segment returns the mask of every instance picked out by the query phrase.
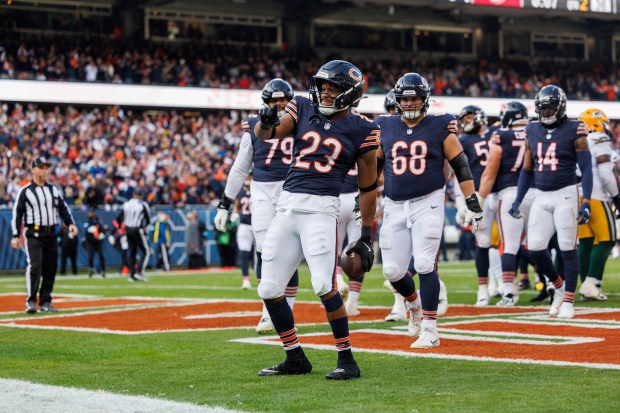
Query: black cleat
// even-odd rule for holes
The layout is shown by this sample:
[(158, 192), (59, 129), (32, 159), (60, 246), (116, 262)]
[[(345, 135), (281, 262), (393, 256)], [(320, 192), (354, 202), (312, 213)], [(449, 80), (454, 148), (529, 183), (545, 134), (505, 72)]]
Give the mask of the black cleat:
[(281, 363), (275, 366), (263, 369), (258, 373), (258, 376), (292, 375), (301, 375), (311, 373), (312, 369), (312, 365), (306, 357), (298, 359), (288, 359)]
[(521, 290), (527, 290), (531, 289), (531, 285), (529, 279), (523, 279), (518, 282), (518, 289)]
[(535, 297), (530, 300), (532, 302), (541, 302), (546, 300), (550, 295), (547, 291), (548, 290), (544, 289), (540, 291), (538, 296)]
[(27, 302), (26, 308), (25, 312), (30, 314), (37, 313), (37, 310), (36, 303), (32, 302)]
[(357, 364), (354, 360), (352, 363), (339, 363), (337, 368), (325, 376), (326, 379), (335, 380), (347, 380), (361, 377), (361, 372)]

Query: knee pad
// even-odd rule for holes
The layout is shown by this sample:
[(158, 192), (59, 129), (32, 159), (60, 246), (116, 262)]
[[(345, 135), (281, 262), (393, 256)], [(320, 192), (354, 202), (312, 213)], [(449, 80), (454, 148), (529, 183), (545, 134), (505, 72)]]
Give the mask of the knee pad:
[(432, 272), (435, 268), (435, 264), (436, 264), (435, 260), (431, 260), (425, 257), (419, 257), (421, 258), (416, 258), (414, 262), (414, 267), (417, 273), (421, 275), (423, 275)]
[[(485, 248), (489, 248), (491, 245), (491, 234), (487, 233), (486, 229), (482, 229), (481, 232), (476, 233), (475, 236), (476, 242), (478, 246), (478, 247)], [(485, 223), (486, 226), (489, 223)]]
[(324, 278), (316, 276), (311, 276), (311, 285), (312, 283), (313, 290), (318, 297), (322, 296), (330, 292), (333, 288), (332, 283), (327, 284), (326, 281), (325, 283), (326, 278)]
[(404, 277), (405, 274), (400, 272), (396, 267), (392, 266), (384, 266), (383, 269), (383, 274), (384, 278), (391, 282), (396, 282), (400, 280)]
[(263, 250), (263, 246), (265, 238), (266, 232), (267, 231), (256, 231), (254, 232), (256, 251), (258, 252), (262, 252)]
[(284, 295), (284, 291), (281, 290), (274, 282), (262, 280), (258, 285), (257, 292), (260, 298), (264, 300), (273, 299)]

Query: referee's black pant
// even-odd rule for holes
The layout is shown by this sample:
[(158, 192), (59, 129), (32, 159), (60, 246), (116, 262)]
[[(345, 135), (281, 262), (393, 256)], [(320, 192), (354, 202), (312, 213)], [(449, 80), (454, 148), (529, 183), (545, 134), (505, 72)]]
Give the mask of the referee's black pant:
[[(129, 267), (130, 276), (134, 276), (136, 273), (136, 263), (140, 273), (144, 274), (150, 257), (150, 249), (145, 230), (142, 228), (130, 228), (126, 228), (126, 232), (129, 249), (128, 265)], [(137, 260), (138, 249), (142, 252), (142, 255), (140, 261)]]
[(37, 294), (40, 285), (39, 300), (39, 305), (49, 304), (52, 300), (52, 293), (54, 285), (57, 268), (58, 252), (58, 248), (56, 235), (53, 229), (48, 231), (35, 231), (34, 229), (28, 228), (26, 232), (26, 242), (27, 264), (26, 274), (27, 292), (27, 301), (33, 303), (37, 303)]

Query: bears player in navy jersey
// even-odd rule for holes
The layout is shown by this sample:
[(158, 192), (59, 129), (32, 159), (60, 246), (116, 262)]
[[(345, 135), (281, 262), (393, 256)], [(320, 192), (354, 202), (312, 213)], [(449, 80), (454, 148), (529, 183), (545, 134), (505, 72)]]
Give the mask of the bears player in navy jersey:
[[(488, 120), (486, 114), (479, 106), (469, 105), (462, 109), (459, 115), (459, 122), (463, 131), (459, 138), (464, 153), (467, 157), (469, 166), (473, 176), (475, 190), (479, 192), (480, 180), (488, 160), (489, 148), (488, 143), (492, 133), (497, 128), (488, 126)], [(484, 222), (488, 224), (475, 233), (476, 245), (475, 258), (478, 280), (478, 290), (476, 306), (487, 306), (489, 301), (488, 285), (489, 263), (489, 251), (491, 244), (492, 225), (497, 215), (497, 199), (494, 193), (479, 199), (483, 209)], [(457, 222), (463, 226), (467, 208), (463, 196), (458, 189), (458, 185), (455, 185), (456, 194), (455, 201), (457, 208)]]
[[(406, 300), (410, 309), (416, 311), (422, 308), (421, 334), (413, 344), (412, 348), (427, 348), (439, 346), (439, 339), (436, 323), (440, 287), (436, 264), (439, 247), (444, 225), (444, 209), (445, 187), (444, 163), (447, 159), (455, 172), (468, 207), (465, 221), (471, 223), (474, 233), (480, 227), (482, 220), (482, 211), (475, 193), (472, 175), (462, 148), (455, 133), (458, 129), (456, 119), (451, 115), (427, 115), (431, 92), (427, 81), (417, 73), (408, 73), (399, 79), (395, 87), (395, 95), (400, 116), (382, 116), (376, 119), (381, 128), (381, 145), (377, 153), (379, 165), (385, 164), (384, 192), (385, 202), (383, 221), (379, 241), (383, 259), (383, 275)], [(416, 294), (413, 279), (407, 272), (407, 267), (413, 255), (414, 268), (420, 277), (420, 299)]]
[(258, 288), (259, 296), (264, 300), (276, 330), (280, 337), (287, 355), (285, 362), (261, 371), (260, 376), (310, 373), (312, 368), (298, 341), (292, 312), (284, 300), (284, 288), (293, 270), (304, 256), (310, 269), (312, 286), (325, 308), (338, 352), (338, 367), (324, 377), (331, 379), (348, 379), (360, 377), (360, 370), (352, 354), (346, 309), (335, 284), (338, 246), (337, 230), (340, 202), (339, 196), (347, 173), (357, 164), (362, 222), (361, 235), (349, 251), (361, 255), (364, 272), (371, 270), (374, 259), (371, 236), (371, 229), (376, 209), (377, 165), (376, 150), (380, 141), (380, 131), (377, 124), (351, 110), (363, 96), (365, 85), (361, 71), (349, 62), (336, 59), (323, 65), (311, 79), (311, 100), (297, 96), (290, 101), (282, 118), (278, 118), (275, 108), (264, 108), (259, 112), (261, 120), (253, 129), (260, 139), (271, 139), (293, 134), (295, 141), (293, 162), (289, 170), (278, 202), (276, 215), (266, 235), (263, 253), (262, 281)]
[[(254, 126), (260, 121), (256, 115), (242, 122), (242, 126), (245, 131), (242, 137), (239, 150), (234, 163), (230, 171), (226, 185), (214, 222), (216, 228), (221, 231), (225, 227), (232, 199), (236, 197), (253, 166), (253, 178), (251, 182), (252, 206), (252, 229), (256, 243), (256, 253), (257, 257), (256, 272), (259, 285), (261, 280), (261, 258), (265, 236), (272, 219), (275, 215), (276, 205), (281, 192), (288, 169), (293, 159), (293, 136), (284, 136), (278, 139), (260, 140), (254, 133)], [(277, 113), (280, 117), (284, 115), (284, 110), (289, 101), (293, 99), (294, 93), (293, 89), (289, 83), (279, 78), (274, 78), (266, 84), (261, 95), (265, 107), (277, 106)], [(287, 286), (286, 293), (286, 299), (292, 310), (294, 306), (298, 284), (298, 271), (294, 269), (293, 275)], [(262, 315), (256, 327), (257, 334), (267, 334), (274, 330), (269, 314), (264, 305)]]
[[(552, 84), (542, 88), (535, 97), (535, 107), (540, 121), (528, 123), (525, 131), (527, 141), (523, 167), (520, 173), (516, 198), (509, 212), (514, 217), (520, 217), (520, 206), (534, 178), (536, 186), (536, 193), (530, 212), (528, 227), (528, 247), (530, 255), (536, 265), (549, 279), (556, 289), (549, 314), (561, 318), (569, 319), (574, 317), (573, 303), (579, 268), (576, 246), (578, 224), (588, 223), (590, 216), (590, 201), (593, 183), (591, 159), (587, 139), (588, 130), (585, 123), (568, 119), (566, 115), (566, 95), (562, 89)], [(557, 233), (558, 243), (564, 263), (563, 277), (556, 271), (546, 250), (548, 244), (555, 231)], [(583, 198), (580, 205), (577, 183), (576, 169), (577, 163), (582, 173)]]
[(491, 138), (488, 162), (482, 175), (479, 191), (480, 197), (488, 199), (493, 187), (497, 187), (499, 200), (499, 217), (498, 221), (501, 239), (504, 247), (501, 259), (503, 287), (502, 292), (502, 299), (498, 302), (497, 306), (515, 306), (515, 294), (513, 286), (517, 268), (517, 254), (524, 236), (524, 231), (527, 227), (529, 213), (534, 197), (534, 188), (530, 189), (526, 194), (520, 206), (521, 216), (517, 218), (512, 217), (508, 212), (516, 195), (519, 176), (524, 160), (526, 149), (526, 136), (525, 129), (528, 123), (528, 114), (527, 109), (521, 102), (512, 101), (507, 103), (500, 115), (501, 128), (495, 131)]
[(242, 283), (242, 289), (251, 289), (251, 283), (249, 277), (249, 262), (250, 256), (254, 242), (254, 238), (251, 226), (252, 221), (251, 208), (251, 199), (250, 188), (251, 176), (248, 176), (235, 200), (235, 205), (233, 215), (230, 220), (236, 221), (238, 218), (239, 222), (236, 236), (236, 240), (240, 256), (241, 268), (243, 280)]

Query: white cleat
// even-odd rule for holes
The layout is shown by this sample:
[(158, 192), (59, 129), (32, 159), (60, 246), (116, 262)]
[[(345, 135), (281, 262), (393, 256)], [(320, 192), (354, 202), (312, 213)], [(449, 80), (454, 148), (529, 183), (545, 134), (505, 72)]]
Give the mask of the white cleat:
[(488, 306), (489, 304), (489, 291), (487, 287), (487, 285), (481, 285), (478, 290), (477, 296), (477, 300), (475, 306), (477, 307), (481, 307)]
[(574, 318), (575, 314), (575, 311), (572, 303), (564, 302), (563, 302), (559, 308), (559, 312), (557, 316), (558, 319), (570, 319)]
[(148, 279), (146, 275), (142, 273), (136, 273), (134, 276), (135, 279), (139, 281), (148, 282)]
[(501, 295), (498, 289), (498, 285), (497, 280), (493, 277), (489, 277), (488, 282), (488, 293), (489, 297), (498, 298), (496, 297), (501, 297)]
[(551, 316), (557, 316), (559, 313), (559, 309), (562, 303), (563, 299), (564, 291), (564, 287), (562, 286), (561, 288), (557, 288), (554, 292), (553, 299), (549, 312), (550, 317)]
[(514, 307), (515, 303), (513, 294), (506, 294), (497, 304), (497, 306), (502, 307)]
[(596, 300), (600, 293), (598, 288), (596, 286), (596, 280), (592, 277), (586, 277), (579, 290), (579, 294), (583, 297)]
[(361, 314), (358, 308), (357, 301), (358, 300), (353, 300), (349, 295), (349, 298), (346, 303), (345, 306), (347, 313), (348, 317), (355, 317), (360, 315)]
[(408, 335), (412, 337), (417, 337), (420, 333), (423, 316), (422, 307), (414, 307), (410, 308), (409, 313), (408, 331)]
[(256, 327), (256, 331), (257, 333), (262, 335), (267, 334), (269, 334), (275, 331), (273, 324), (270, 318), (268, 317), (262, 317)]
[(411, 348), (432, 348), (440, 346), (440, 341), (437, 329), (435, 328), (424, 328), (419, 338), (413, 344), (412, 342)]
[(438, 305), (437, 314), (438, 316), (442, 316), (446, 314), (448, 310), (448, 298), (447, 289), (444, 283), (440, 278), (439, 280), (440, 286), (439, 297), (439, 301)]
[(385, 318), (385, 321), (391, 322), (402, 321), (407, 321), (407, 310), (405, 304), (405, 299), (399, 294), (395, 292), (395, 301), (391, 311)]
[(252, 287), (251, 283), (249, 279), (244, 279), (241, 288), (244, 290), (248, 290), (252, 288)]

